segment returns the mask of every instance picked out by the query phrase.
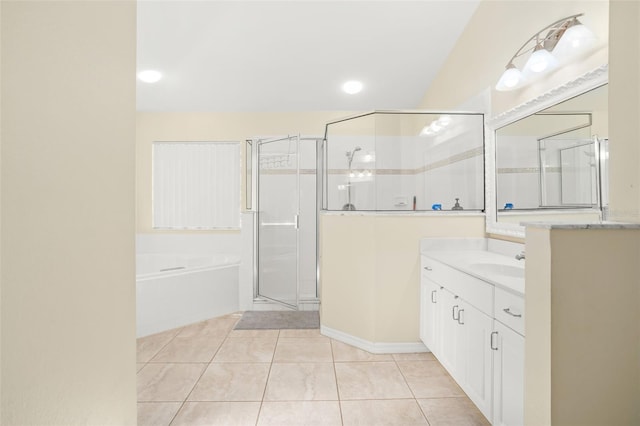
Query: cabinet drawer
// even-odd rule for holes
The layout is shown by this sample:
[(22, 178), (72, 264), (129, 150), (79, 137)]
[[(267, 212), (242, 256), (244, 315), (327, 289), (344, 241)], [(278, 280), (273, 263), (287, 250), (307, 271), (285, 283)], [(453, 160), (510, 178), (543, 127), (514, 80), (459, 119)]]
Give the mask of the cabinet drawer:
[(493, 316), (493, 285), (478, 279), (442, 263), (425, 256), (421, 256), (421, 276), (441, 285), (455, 295), (463, 299), (471, 304), (487, 315)]
[(518, 333), (524, 336), (525, 332), (524, 327), (525, 312), (524, 309), (524, 298), (503, 290), (499, 288), (495, 288), (495, 318), (499, 321), (511, 328)]
[(421, 256), (421, 275), (426, 278), (441, 285), (446, 284), (447, 280), (447, 271), (448, 267), (441, 263), (425, 256)]

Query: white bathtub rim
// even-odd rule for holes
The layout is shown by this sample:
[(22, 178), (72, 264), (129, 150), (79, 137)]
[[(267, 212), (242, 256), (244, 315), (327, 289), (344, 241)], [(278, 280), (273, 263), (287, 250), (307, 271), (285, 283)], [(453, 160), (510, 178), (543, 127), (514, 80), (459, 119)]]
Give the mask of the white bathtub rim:
[[(191, 273), (214, 270), (233, 267), (239, 267), (241, 263), (240, 257), (231, 255), (217, 256), (213, 255), (211, 259), (216, 261), (209, 264), (198, 266), (187, 266), (183, 267), (179, 266), (168, 266), (168, 268), (180, 268), (162, 271), (158, 270), (141, 274), (136, 274), (136, 282), (142, 282), (151, 280), (183, 275)], [(142, 253), (137, 256), (152, 256), (157, 255), (152, 253)], [(197, 254), (192, 257), (204, 257), (207, 255)], [(165, 254), (159, 254), (159, 256), (165, 256)], [(179, 254), (179, 256), (185, 256), (185, 254)]]

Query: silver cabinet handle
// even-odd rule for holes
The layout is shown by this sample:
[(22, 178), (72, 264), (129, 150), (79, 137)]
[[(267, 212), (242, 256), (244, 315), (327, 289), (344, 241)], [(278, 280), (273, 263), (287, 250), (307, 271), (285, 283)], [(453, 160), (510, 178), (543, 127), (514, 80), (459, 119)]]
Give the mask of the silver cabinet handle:
[(458, 312), (458, 317), (457, 321), (460, 325), (464, 325), (464, 319), (462, 315), (464, 311), (464, 309), (460, 309)]
[(504, 308), (503, 311), (509, 315), (519, 318), (522, 317), (522, 314), (515, 314), (510, 311), (510, 308)]
[(494, 347), (494, 335), (497, 336), (499, 332), (495, 331), (491, 333), (490, 338), (490, 348), (495, 351), (499, 350), (497, 346)]
[(436, 293), (438, 291), (434, 290), (431, 293), (431, 302), (435, 304), (436, 302), (437, 304), (436, 297), (435, 299)]
[(458, 307), (458, 305), (454, 305), (452, 308), (452, 314), (453, 320), (458, 321), (459, 319), (459, 314), (457, 318), (456, 315), (456, 310)]
[(432, 271), (432, 268), (427, 266), (425, 266), (424, 269), (428, 271)]

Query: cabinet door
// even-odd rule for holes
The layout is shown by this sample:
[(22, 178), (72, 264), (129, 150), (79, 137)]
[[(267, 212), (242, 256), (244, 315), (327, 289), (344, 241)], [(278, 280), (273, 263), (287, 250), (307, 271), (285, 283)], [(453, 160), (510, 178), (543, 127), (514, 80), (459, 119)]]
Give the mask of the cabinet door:
[(460, 343), (459, 347), (461, 367), (464, 372), (464, 377), (460, 384), (470, 398), (489, 421), (492, 415), (492, 352), (490, 344), (493, 323), (493, 319), (468, 303), (464, 302), (460, 306), (459, 315)]
[(424, 277), (421, 279), (420, 334), (421, 339), (430, 351), (435, 355), (439, 355), (439, 350), (438, 343), (440, 336), (439, 330), (440, 318), (439, 312), (441, 304), (438, 299), (440, 298), (441, 288), (438, 284)]
[(440, 337), (438, 344), (439, 350), (438, 359), (456, 381), (460, 382), (462, 380), (461, 357), (465, 353), (460, 350), (461, 342), (461, 333), (460, 326), (457, 319), (462, 300), (450, 292), (446, 289), (441, 289), (438, 294), (440, 303), (439, 317)]
[(492, 344), (494, 350), (493, 365), (494, 378), (493, 405), (493, 424), (508, 426), (523, 425), (524, 421), (523, 407), (524, 403), (524, 350), (525, 338), (498, 321), (494, 321), (494, 330)]

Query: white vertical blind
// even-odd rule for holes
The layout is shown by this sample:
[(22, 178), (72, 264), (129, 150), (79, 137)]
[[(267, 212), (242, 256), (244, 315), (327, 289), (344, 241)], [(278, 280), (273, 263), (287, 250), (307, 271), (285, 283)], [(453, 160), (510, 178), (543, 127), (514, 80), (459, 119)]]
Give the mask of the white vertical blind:
[(153, 228), (172, 229), (195, 229), (240, 228), (240, 145), (236, 142), (153, 142)]

